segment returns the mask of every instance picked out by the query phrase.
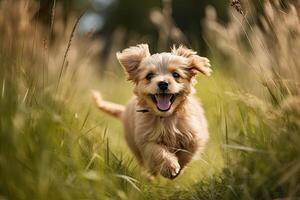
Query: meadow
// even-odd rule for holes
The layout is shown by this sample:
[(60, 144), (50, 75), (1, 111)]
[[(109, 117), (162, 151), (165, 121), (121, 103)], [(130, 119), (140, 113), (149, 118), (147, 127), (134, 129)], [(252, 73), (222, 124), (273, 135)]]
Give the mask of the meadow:
[[(70, 19), (67, 24), (63, 23), (58, 9), (53, 16), (49, 31), (32, 19), (37, 5), (32, 1), (17, 1), (1, 0), (0, 5), (0, 195), (0, 200), (13, 199), (300, 199), (300, 193), (300, 43), (300, 1), (283, 7), (276, 1), (264, 1), (263, 12), (258, 19), (253, 19), (257, 12), (250, 4), (246, 4), (247, 11), (239, 13), (233, 8), (229, 8), (230, 18), (228, 24), (219, 24), (214, 7), (208, 7), (203, 25), (206, 29), (204, 37), (210, 48), (208, 56), (211, 60), (214, 72), (211, 77), (198, 76), (197, 95), (202, 103), (209, 123), (210, 140), (205, 150), (199, 159), (192, 162), (176, 180), (169, 180), (159, 177), (152, 181), (146, 178), (144, 169), (140, 167), (127, 147), (123, 138), (121, 123), (97, 110), (91, 97), (91, 89), (98, 89), (107, 100), (125, 104), (132, 95), (132, 85), (128, 82), (114, 55), (119, 49), (117, 37), (105, 69), (99, 64), (97, 54), (101, 46), (101, 41), (97, 42), (91, 41), (89, 36), (79, 36), (76, 31), (77, 16)], [(55, 41), (50, 35), (55, 34)]]

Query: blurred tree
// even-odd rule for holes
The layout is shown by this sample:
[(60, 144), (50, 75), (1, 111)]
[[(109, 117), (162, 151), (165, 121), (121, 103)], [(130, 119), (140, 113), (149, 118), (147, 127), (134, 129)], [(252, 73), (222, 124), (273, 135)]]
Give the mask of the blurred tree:
[[(80, 0), (36, 0), (40, 6), (39, 12), (35, 16), (47, 26), (51, 25), (51, 16), (53, 5), (61, 5), (64, 19), (66, 23), (68, 17), (71, 12), (78, 12), (78, 14), (88, 7), (88, 13), (100, 15), (102, 24), (99, 30), (97, 30), (94, 36), (103, 38), (104, 46), (102, 53), (102, 61), (107, 58), (112, 46), (114, 33), (120, 28), (122, 28), (124, 35), (120, 45), (123, 47), (130, 45), (130, 40), (135, 39), (135, 42), (148, 42), (153, 50), (158, 48), (160, 35), (157, 24), (153, 23), (150, 18), (150, 14), (154, 9), (158, 10), (162, 10), (164, 3), (168, 0), (92, 0), (88, 1)], [(228, 0), (220, 0), (216, 1), (210, 0), (169, 0), (172, 6), (170, 19), (163, 21), (160, 26), (166, 25), (166, 28), (179, 27), (178, 32), (182, 32), (188, 38), (185, 40), (168, 40), (167, 44), (185, 41), (185, 44), (194, 48), (204, 50), (205, 48), (204, 41), (202, 38), (201, 18), (202, 20), (205, 14), (205, 7), (210, 4), (216, 8), (220, 19), (225, 20), (227, 15)], [(173, 22), (171, 27), (163, 23)]]
[[(102, 62), (107, 58), (112, 46), (115, 32), (121, 28), (124, 34), (120, 42), (121, 48), (131, 45), (133, 39), (135, 43), (140, 42), (148, 42), (152, 50), (166, 50), (166, 46), (170, 46), (173, 43), (183, 43), (203, 52), (207, 49), (206, 45), (202, 36), (202, 31), (201, 21), (205, 15), (205, 6), (210, 5), (215, 7), (218, 14), (218, 18), (225, 22), (227, 21), (227, 14), (230, 0), (140, 0), (92, 0), (88, 1), (82, 0), (36, 0), (40, 6), (39, 12), (35, 15), (46, 25), (50, 25), (51, 21), (51, 14), (54, 3), (61, 6), (63, 17), (66, 23), (69, 13), (80, 12), (88, 7), (87, 14), (91, 15), (85, 18), (96, 30), (94, 37), (102, 37), (104, 42), (104, 47), (102, 51)], [(256, 7), (262, 7), (260, 0), (253, 0), (252, 4)], [(166, 19), (151, 19), (151, 15), (154, 10), (160, 12), (154, 12), (154, 17), (163, 17)], [(292, 2), (295, 0), (280, 0), (281, 5), (284, 7), (288, 1)], [(171, 10), (167, 9), (163, 10), (167, 2), (171, 2)], [(162, 41), (161, 34), (165, 34), (166, 40)], [(91, 24), (92, 17), (98, 19)], [(183, 34), (186, 39), (176, 39), (181, 37)], [(94, 23), (102, 23), (98, 26)], [(248, 0), (240, 1), (246, 3)], [(175, 34), (171, 33), (175, 31)]]
[[(106, 15), (105, 26), (97, 33), (105, 38), (105, 47), (102, 55), (103, 59), (107, 57), (111, 47), (113, 34), (118, 27), (122, 27), (125, 31), (125, 36), (121, 46), (125, 47), (129, 45), (128, 43), (132, 36), (137, 36), (144, 39), (147, 38), (148, 41), (143, 42), (150, 42), (150, 48), (155, 50), (159, 47), (159, 43), (158, 39), (160, 38), (158, 34), (159, 30), (150, 20), (150, 13), (155, 8), (163, 9), (163, 4), (166, 0), (119, 0), (110, 7)], [(182, 32), (186, 35), (188, 39), (184, 41), (190, 41), (193, 45), (186, 43), (185, 44), (194, 48), (204, 50), (205, 48), (204, 41), (202, 38), (201, 20), (205, 14), (205, 7), (211, 4), (216, 7), (217, 10), (221, 19), (226, 20), (227, 13), (227, 9), (229, 2), (226, 0), (220, 0), (216, 2), (211, 0), (206, 0), (202, 1), (196, 0), (172, 0), (172, 8), (171, 17), (175, 25), (179, 27)], [(168, 28), (167, 24), (169, 20), (162, 20), (161, 23), (164, 23), (160, 26), (165, 26)], [(170, 43), (182, 43), (183, 40), (176, 40), (172, 39)], [(165, 48), (160, 50), (166, 50)]]

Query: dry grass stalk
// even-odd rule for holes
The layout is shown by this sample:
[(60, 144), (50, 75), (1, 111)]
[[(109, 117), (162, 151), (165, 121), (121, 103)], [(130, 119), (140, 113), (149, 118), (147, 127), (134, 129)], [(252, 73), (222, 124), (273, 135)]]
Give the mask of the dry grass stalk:
[(66, 50), (65, 51), (63, 58), (63, 60), (60, 71), (59, 76), (58, 82), (57, 84), (57, 88), (55, 89), (58, 89), (61, 79), (63, 71), (65, 67), (66, 63), (66, 59), (71, 46), (75, 31), (78, 25), (80, 20), (84, 14), (86, 12), (84, 12), (77, 18), (70, 35)]
[(242, 5), (240, 0), (232, 0), (230, 5), (238, 12), (244, 16), (245, 16), (245, 12), (243, 10)]

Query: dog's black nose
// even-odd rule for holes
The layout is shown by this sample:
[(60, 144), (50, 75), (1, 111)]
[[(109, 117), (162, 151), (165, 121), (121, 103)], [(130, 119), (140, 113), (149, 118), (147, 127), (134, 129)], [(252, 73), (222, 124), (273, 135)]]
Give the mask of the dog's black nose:
[(158, 84), (159, 89), (163, 90), (167, 90), (168, 88), (168, 83), (164, 81), (160, 81)]

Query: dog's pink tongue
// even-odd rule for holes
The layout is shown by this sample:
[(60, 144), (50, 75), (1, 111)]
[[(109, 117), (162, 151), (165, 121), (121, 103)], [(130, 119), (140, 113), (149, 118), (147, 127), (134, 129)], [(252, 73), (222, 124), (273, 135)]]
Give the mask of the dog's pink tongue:
[(160, 94), (162, 95), (155, 95), (155, 96), (157, 103), (157, 107), (161, 110), (167, 110), (169, 109), (171, 105), (171, 100), (170, 102), (171, 95), (164, 95)]

